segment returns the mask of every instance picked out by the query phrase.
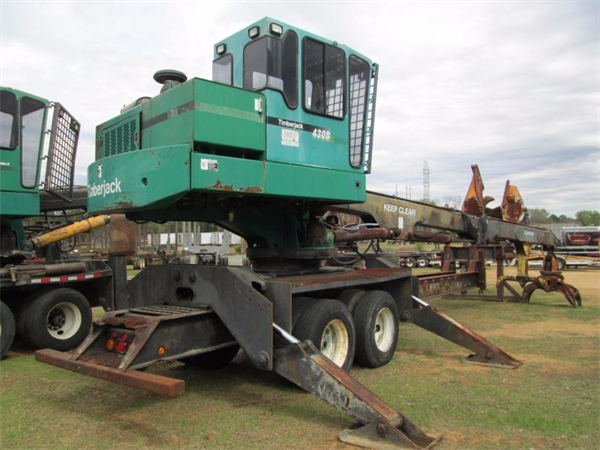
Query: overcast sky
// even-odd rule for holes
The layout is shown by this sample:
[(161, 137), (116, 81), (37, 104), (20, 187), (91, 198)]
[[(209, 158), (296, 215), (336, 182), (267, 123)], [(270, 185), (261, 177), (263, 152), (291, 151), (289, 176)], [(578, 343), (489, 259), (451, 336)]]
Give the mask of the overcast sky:
[(79, 147), (76, 182), (85, 185), (87, 165), (94, 159), (94, 126), (116, 115), (121, 107), (139, 97), (158, 94), (159, 87), (151, 77), (157, 69), (176, 68), (189, 75), (210, 79), (213, 44), (267, 15), (345, 44), (373, 58), (380, 66), (373, 173), (368, 178), (368, 189), (384, 192), (405, 194), (405, 185), (412, 185), (412, 199), (423, 197), (422, 160), (428, 159), (431, 172), (431, 197), (463, 196), (470, 180), (472, 163), (479, 164), (488, 194), (500, 201), (506, 178), (518, 186), (528, 206), (571, 215), (582, 209), (600, 209), (599, 115), (600, 109), (599, 2), (577, 2), (373, 2), (369, 3), (281, 2), (84, 2), (1, 2), (0, 84), (21, 89), (64, 104), (80, 121), (84, 129)]

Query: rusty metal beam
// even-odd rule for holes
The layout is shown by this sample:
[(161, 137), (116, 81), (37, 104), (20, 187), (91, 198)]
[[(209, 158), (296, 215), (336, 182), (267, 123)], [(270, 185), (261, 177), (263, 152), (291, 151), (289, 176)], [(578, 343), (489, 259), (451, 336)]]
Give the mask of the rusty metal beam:
[(110, 367), (94, 364), (79, 360), (71, 360), (69, 353), (64, 353), (49, 349), (35, 351), (35, 360), (79, 373), (126, 386), (169, 397), (177, 397), (185, 392), (185, 382), (182, 380), (166, 377), (159, 375), (132, 370), (125, 372)]
[(477, 287), (479, 286), (479, 274), (477, 273), (454, 273), (428, 274), (413, 276), (413, 282), (418, 293), (417, 296), (424, 299), (438, 297), (447, 293), (457, 291), (461, 291)]
[(417, 325), (454, 343), (470, 350), (475, 353), (463, 359), (463, 363), (468, 363), (501, 368), (514, 369), (522, 365), (522, 361), (517, 360), (492, 343), (488, 341), (477, 333), (456, 321), (441, 311), (437, 307), (428, 304), (413, 296), (413, 299), (418, 300), (422, 307), (413, 309), (412, 314), (412, 322)]
[(375, 449), (385, 449), (389, 450), (397, 448), (420, 449), (430, 448), (440, 441), (441, 436), (431, 436), (425, 433), (405, 416), (398, 412), (351, 376), (319, 352), (310, 341), (298, 342), (292, 339), (291, 344), (283, 348), (275, 350), (274, 370), (282, 376), (325, 401), (347, 415), (358, 421), (361, 427), (343, 431), (339, 436), (341, 441)]

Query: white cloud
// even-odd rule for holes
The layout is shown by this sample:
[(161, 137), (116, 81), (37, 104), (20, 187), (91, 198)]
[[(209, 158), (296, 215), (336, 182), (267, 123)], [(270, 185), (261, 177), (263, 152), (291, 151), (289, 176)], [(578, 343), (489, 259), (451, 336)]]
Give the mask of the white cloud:
[(479, 163), (486, 185), (486, 193), (500, 199), (507, 178), (519, 186), (527, 204), (560, 213), (599, 208), (599, 106), (598, 3), (521, 2), (357, 3), (292, 2), (276, 3), (83, 3), (3, 3), (1, 24), (2, 42), (0, 82), (64, 103), (84, 126), (77, 168), (78, 182), (83, 182), (87, 165), (94, 159), (94, 126), (115, 115), (123, 104), (159, 91), (151, 75), (160, 68), (176, 68), (191, 75), (209, 78), (213, 43), (266, 15), (347, 44), (380, 63), (381, 73), (376, 126), (374, 169), (368, 180), (369, 189), (393, 193), (397, 183), (403, 195), (406, 183), (413, 187), (413, 198), (421, 197), (423, 159), (430, 160), (432, 197), (464, 195), (470, 179), (470, 164)]

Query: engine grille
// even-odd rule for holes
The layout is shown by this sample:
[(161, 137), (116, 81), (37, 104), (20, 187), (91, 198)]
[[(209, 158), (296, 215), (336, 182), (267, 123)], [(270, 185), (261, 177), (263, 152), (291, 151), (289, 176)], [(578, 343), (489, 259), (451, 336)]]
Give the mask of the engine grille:
[(104, 130), (102, 134), (102, 157), (107, 157), (121, 154), (140, 149), (140, 132), (139, 134), (140, 124), (139, 115), (135, 115)]

